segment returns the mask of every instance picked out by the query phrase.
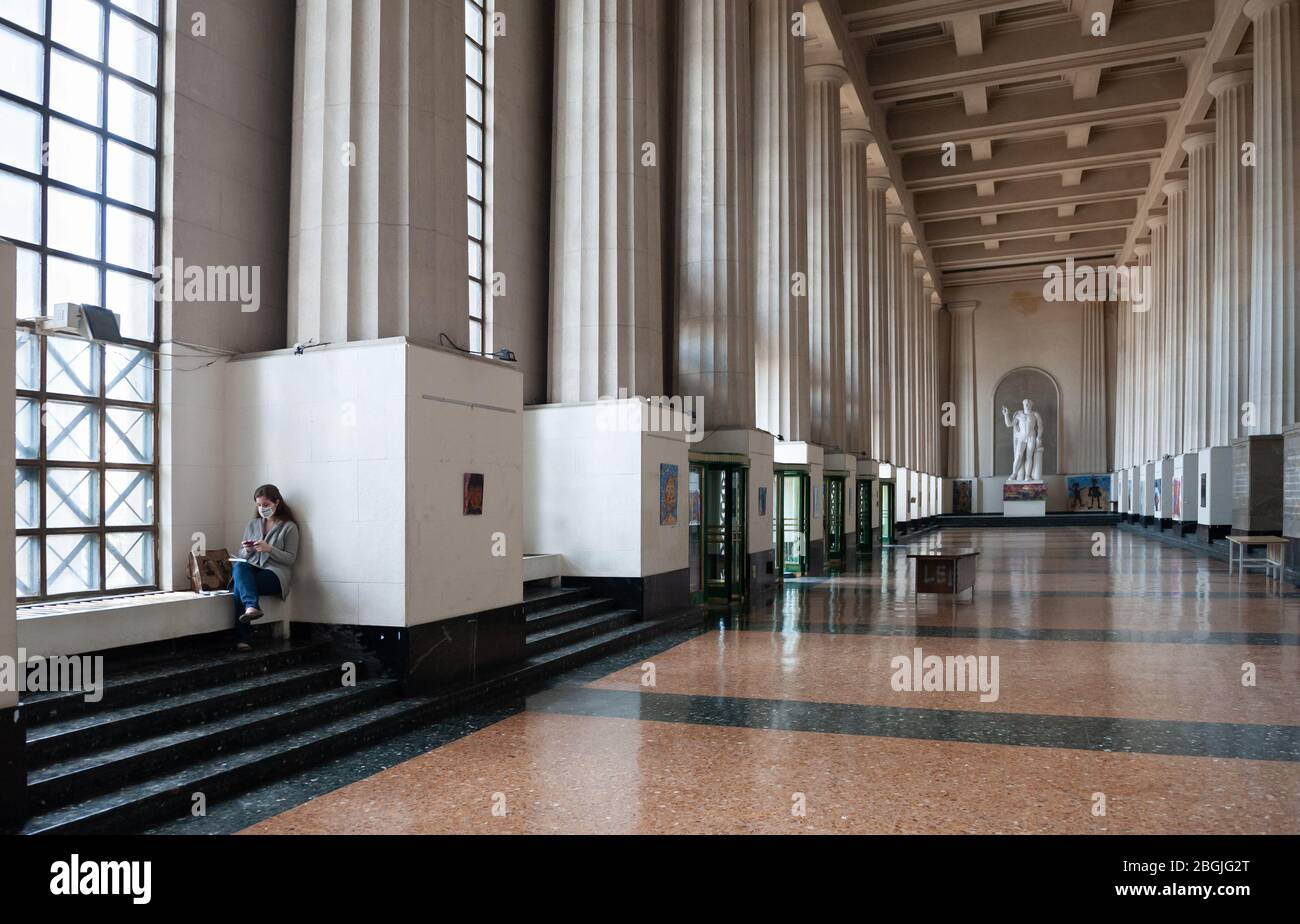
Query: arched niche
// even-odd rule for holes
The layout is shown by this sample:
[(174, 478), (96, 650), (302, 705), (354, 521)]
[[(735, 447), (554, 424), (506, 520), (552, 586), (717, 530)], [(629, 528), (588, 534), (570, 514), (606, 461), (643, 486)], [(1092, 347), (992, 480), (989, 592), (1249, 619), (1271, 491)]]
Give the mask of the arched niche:
[(1020, 367), (1006, 373), (995, 387), (993, 407), (993, 473), (998, 476), (1006, 476), (1011, 474), (1013, 437), (1012, 430), (1005, 425), (1001, 409), (1005, 404), (1012, 418), (1026, 397), (1033, 401), (1035, 410), (1041, 415), (1044, 430), (1042, 472), (1043, 476), (1059, 474), (1059, 423), (1060, 391), (1056, 380), (1044, 370), (1034, 367)]

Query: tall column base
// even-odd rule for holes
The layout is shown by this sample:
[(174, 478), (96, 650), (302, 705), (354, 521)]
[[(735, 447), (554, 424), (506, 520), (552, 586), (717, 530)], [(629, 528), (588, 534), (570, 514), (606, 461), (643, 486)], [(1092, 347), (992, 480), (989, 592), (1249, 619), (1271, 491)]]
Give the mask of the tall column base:
[(1176, 531), (1181, 535), (1195, 533), (1198, 519), (1198, 509), (1196, 493), (1198, 481), (1199, 451), (1180, 455), (1174, 459), (1174, 470), (1170, 500), (1172, 517)]
[(1281, 434), (1247, 436), (1233, 442), (1233, 504), (1232, 533), (1244, 535), (1278, 535), (1282, 528), (1283, 490), (1283, 460), (1284, 440)]
[(1195, 483), (1185, 485), (1186, 497), (1184, 502), (1195, 504), (1197, 509), (1197, 538), (1209, 544), (1220, 540), (1231, 532), (1233, 509), (1233, 486), (1232, 482), (1233, 450), (1231, 446), (1215, 446), (1199, 452), (1197, 477)]
[(1287, 564), (1292, 580), (1300, 585), (1300, 423), (1285, 430), (1283, 434), (1284, 444), (1283, 469), (1283, 520), (1282, 535), (1289, 539)]

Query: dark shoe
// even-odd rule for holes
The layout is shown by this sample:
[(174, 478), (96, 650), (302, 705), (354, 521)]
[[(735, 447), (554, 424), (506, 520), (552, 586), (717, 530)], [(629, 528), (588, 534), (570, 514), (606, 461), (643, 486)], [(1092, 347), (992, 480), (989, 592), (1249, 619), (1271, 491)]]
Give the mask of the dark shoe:
[(253, 650), (253, 646), (249, 643), (244, 641), (239, 641), (236, 646), (236, 652), (249, 652)]

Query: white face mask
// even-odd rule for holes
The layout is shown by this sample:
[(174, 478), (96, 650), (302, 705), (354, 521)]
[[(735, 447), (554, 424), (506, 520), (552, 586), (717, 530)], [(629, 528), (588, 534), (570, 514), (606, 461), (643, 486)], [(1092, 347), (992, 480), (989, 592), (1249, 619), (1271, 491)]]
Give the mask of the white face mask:
[(262, 518), (267, 519), (271, 517), (275, 511), (275, 506), (258, 506), (258, 513)]

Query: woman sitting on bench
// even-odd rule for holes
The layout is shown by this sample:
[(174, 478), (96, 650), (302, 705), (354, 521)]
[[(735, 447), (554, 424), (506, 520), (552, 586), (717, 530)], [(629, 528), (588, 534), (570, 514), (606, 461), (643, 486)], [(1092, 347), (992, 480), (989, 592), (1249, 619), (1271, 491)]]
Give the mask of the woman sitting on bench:
[(292, 571), (298, 553), (299, 533), (292, 511), (275, 485), (267, 484), (257, 488), (254, 495), (257, 513), (245, 529), (241, 545), (241, 560), (233, 564), (233, 590), (236, 603), (236, 634), (238, 651), (251, 651), (251, 624), (264, 615), (259, 606), (260, 594), (274, 594), (286, 599), (289, 591)]

